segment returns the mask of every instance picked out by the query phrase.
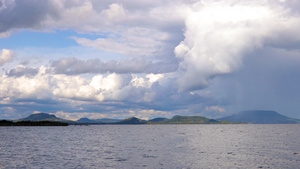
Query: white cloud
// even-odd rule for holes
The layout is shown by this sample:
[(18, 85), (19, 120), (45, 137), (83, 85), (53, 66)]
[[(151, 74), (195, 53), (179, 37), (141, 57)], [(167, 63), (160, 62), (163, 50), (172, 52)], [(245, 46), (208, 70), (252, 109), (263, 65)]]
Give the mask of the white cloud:
[(116, 52), (126, 55), (131, 56), (129, 55), (140, 56), (153, 56), (161, 52), (161, 50), (164, 45), (163, 40), (166, 40), (168, 38), (168, 34), (153, 29), (143, 28), (135, 27), (137, 28), (125, 28), (124, 26), (122, 33), (117, 36), (110, 36), (103, 38), (99, 38), (95, 40), (84, 38), (72, 37), (79, 44), (85, 46), (94, 47), (98, 49), (107, 51)]
[(14, 57), (14, 51), (7, 49), (2, 49), (0, 56), (0, 66), (1, 66), (6, 63), (12, 61)]
[[(77, 76), (70, 76), (63, 74), (51, 74), (48, 68), (42, 66), (36, 70), (39, 72), (35, 75), (29, 76), (12, 76), (2, 75), (0, 78), (1, 83), (0, 86), (0, 98), (7, 100), (11, 100), (7, 98), (37, 99), (57, 99), (64, 98), (72, 100), (81, 100), (102, 101), (111, 100), (122, 101), (128, 99), (132, 96), (127, 92), (138, 87), (147, 88), (151, 87), (152, 84), (162, 78), (164, 76), (162, 75), (147, 74), (144, 78), (141, 77), (146, 85), (137, 85), (136, 79), (135, 75), (119, 74), (113, 73), (106, 75), (96, 75), (91, 78), (87, 78), (76, 75)], [(143, 99), (145, 93), (140, 93), (134, 96), (136, 100)], [(19, 66), (15, 69), (19, 68)]]
[(175, 49), (176, 57), (180, 59), (180, 68), (182, 75), (178, 81), (179, 87), (181, 91), (186, 90), (194, 90), (201, 89), (209, 85), (209, 80), (217, 75), (233, 72), (241, 66), (244, 55), (256, 49), (262, 48), (269, 40), (273, 42), (276, 37), (280, 37), (291, 31), (299, 35), (299, 30), (295, 31), (296, 28), (299, 28), (300, 21), (299, 17), (288, 16), (286, 10), (280, 6), (271, 3), (254, 1), (246, 2), (237, 2), (233, 1), (229, 3), (226, 1), (205, 1), (202, 3), (196, 3), (186, 15), (186, 24), (185, 39)]
[(125, 11), (122, 5), (120, 4), (114, 3), (110, 5), (109, 4), (109, 9), (104, 10), (100, 13), (105, 15), (110, 19), (117, 19), (119, 20), (125, 18), (123, 17), (127, 17), (125, 15)]

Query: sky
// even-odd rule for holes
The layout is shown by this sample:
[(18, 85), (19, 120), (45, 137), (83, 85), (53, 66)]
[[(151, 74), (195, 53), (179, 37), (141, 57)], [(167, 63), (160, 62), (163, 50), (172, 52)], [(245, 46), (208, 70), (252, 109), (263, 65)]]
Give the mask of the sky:
[(151, 119), (157, 117), (171, 117), (175, 115), (200, 116), (219, 118), (247, 110), (273, 110), (286, 116), (300, 119), (300, 0), (156, 0), (125, 0), (107, 0), (0, 0), (0, 119), (19, 119), (38, 112), (50, 113), (62, 118), (74, 120), (85, 117), (93, 119), (104, 118), (127, 118), (133, 116), (144, 119)]

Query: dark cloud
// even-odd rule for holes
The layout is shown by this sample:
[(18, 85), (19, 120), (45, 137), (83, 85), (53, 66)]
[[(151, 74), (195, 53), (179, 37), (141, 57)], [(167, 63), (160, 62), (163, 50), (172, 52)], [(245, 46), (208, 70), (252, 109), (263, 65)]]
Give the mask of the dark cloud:
[(39, 70), (38, 68), (22, 67), (17, 67), (15, 68), (14, 68), (10, 70), (5, 74), (8, 76), (13, 76), (15, 77), (26, 76), (28, 77), (37, 75)]
[(213, 85), (208, 88), (209, 90), (213, 91), (224, 104), (225, 108), (227, 105), (227, 115), (239, 112), (240, 111), (257, 109), (258, 110), (273, 110), (290, 117), (300, 118), (298, 101), (300, 100), (300, 92), (299, 88), (300, 84), (300, 78), (299, 74), (300, 70), (300, 61), (299, 52), (292, 52), (282, 49), (266, 48), (255, 52), (245, 58), (244, 65), (241, 69), (234, 73), (218, 77), (213, 81)]
[(4, 4), (2, 4), (2, 8), (0, 11), (0, 32), (4, 32), (15, 28), (37, 28), (41, 26), (42, 26), (43, 21), (48, 17), (58, 17), (58, 11), (56, 11), (56, 7), (54, 3), (51, 2), (51, 0), (42, 0), (44, 1), (36, 0), (17, 0), (13, 1), (4, 1)]
[(51, 67), (55, 68), (54, 69), (55, 73), (60, 74), (66, 74), (71, 75), (87, 73), (108, 73), (106, 72), (123, 74), (126, 73), (163, 73), (175, 71), (177, 70), (177, 63), (169, 61), (159, 61), (154, 63), (148, 60), (143, 59), (139, 58), (129, 59), (122, 59), (118, 61), (116, 60), (111, 60), (107, 62), (103, 62), (99, 59), (80, 60), (73, 57), (68, 57), (70, 58), (65, 58), (57, 61), (53, 61)]

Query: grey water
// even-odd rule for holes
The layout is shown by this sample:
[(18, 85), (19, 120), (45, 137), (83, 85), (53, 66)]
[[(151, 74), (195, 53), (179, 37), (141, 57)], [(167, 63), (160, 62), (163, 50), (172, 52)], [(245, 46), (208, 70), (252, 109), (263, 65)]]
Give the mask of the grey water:
[(0, 168), (110, 168), (226, 168), (300, 168), (300, 125), (275, 125), (241, 124), (231, 125), (224, 125), (101, 125), (79, 126), (55, 127), (0, 127)]

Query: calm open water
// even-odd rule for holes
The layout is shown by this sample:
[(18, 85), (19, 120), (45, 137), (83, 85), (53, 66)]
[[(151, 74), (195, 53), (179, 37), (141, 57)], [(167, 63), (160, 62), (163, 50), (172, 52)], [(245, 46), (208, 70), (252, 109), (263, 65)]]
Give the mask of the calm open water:
[(86, 126), (48, 127), (0, 127), (0, 168), (156, 168), (250, 168), (300, 168), (300, 125), (261, 125), (239, 124), (237, 125), (108, 125)]

